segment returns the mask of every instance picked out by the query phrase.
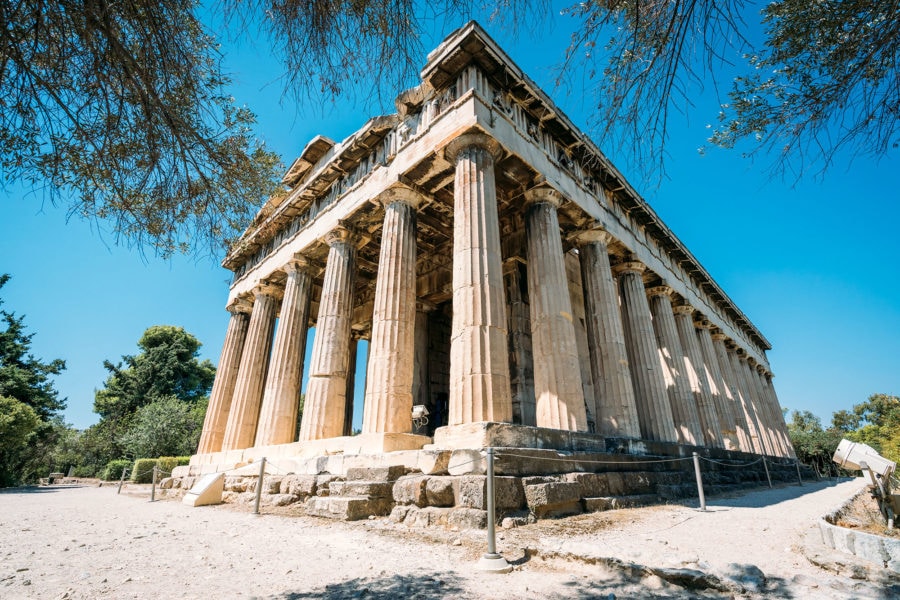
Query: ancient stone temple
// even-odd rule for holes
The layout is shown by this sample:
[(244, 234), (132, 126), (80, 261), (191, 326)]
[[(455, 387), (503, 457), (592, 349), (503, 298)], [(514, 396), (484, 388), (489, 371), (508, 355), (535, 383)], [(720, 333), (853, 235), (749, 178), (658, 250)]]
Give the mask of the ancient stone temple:
[[(601, 152), (474, 22), (453, 33), (429, 55), (418, 86), (396, 97), (397, 113), (373, 118), (341, 143), (320, 135), (310, 141), (282, 179), (289, 192), (269, 199), (222, 264), (234, 273), (226, 308), (231, 315), (200, 444), (191, 464), (201, 470), (226, 469), (263, 457), (287, 461), (322, 456), (383, 456), (395, 453), (407, 462), (413, 452), (451, 451), (489, 446), (683, 456), (699, 450), (719, 457), (734, 453), (794, 457), (766, 358), (767, 340)], [(353, 401), (359, 339), (368, 341), (364, 396)], [(351, 417), (362, 408), (362, 434), (351, 436)], [(413, 419), (413, 406), (425, 407), (429, 423)], [(308, 329), (315, 328), (309, 362), (305, 362)], [(306, 399), (298, 421), (301, 391)]]

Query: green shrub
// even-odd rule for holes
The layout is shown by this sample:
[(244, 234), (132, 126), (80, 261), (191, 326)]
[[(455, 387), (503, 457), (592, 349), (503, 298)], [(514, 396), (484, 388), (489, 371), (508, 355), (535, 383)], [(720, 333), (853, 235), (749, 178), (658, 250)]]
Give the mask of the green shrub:
[(153, 467), (157, 465), (158, 459), (154, 458), (142, 458), (135, 460), (132, 472), (131, 480), (136, 483), (152, 483), (152, 473)]
[(178, 466), (189, 463), (182, 461), (186, 458), (188, 462), (190, 457), (160, 457), (157, 464), (162, 472), (159, 477), (166, 477), (170, 476), (173, 469)]
[(73, 477), (82, 478), (93, 478), (96, 472), (94, 466), (87, 465), (83, 466), (76, 466), (73, 470)]
[(133, 461), (126, 459), (118, 459), (108, 462), (102, 473), (102, 479), (106, 481), (115, 481), (120, 479), (123, 468), (131, 469)]

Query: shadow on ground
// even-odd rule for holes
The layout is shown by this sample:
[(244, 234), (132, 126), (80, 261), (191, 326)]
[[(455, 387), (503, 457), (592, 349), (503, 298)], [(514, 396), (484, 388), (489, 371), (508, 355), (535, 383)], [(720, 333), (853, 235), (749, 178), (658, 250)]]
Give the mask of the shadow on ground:
[[(690, 573), (682, 573), (679, 580), (683, 585), (672, 583), (676, 576), (659, 577), (658, 571), (635, 565), (625, 565), (623, 570), (612, 570), (602, 567), (587, 568), (578, 574), (560, 582), (555, 592), (540, 595), (548, 600), (581, 599), (615, 600), (628, 598), (657, 599), (679, 599), (683, 598), (714, 599), (734, 598), (736, 593), (752, 598), (802, 599), (815, 592), (801, 583), (778, 578), (768, 578), (761, 582), (752, 582), (745, 586), (738, 582), (721, 582), (718, 589), (707, 586), (708, 580), (692, 579)], [(517, 575), (489, 575), (502, 583), (504, 577), (510, 578), (508, 587), (500, 594), (484, 586), (480, 589), (478, 580), (468, 580), (451, 572), (415, 575), (401, 574), (378, 578), (357, 578), (338, 583), (272, 596), (271, 600), (298, 600), (313, 599), (346, 600), (354, 599), (383, 600), (402, 598), (413, 600), (434, 600), (446, 598), (517, 598), (515, 588), (525, 584), (514, 582)], [(878, 598), (897, 598), (897, 588), (889, 585)], [(833, 591), (852, 597), (857, 590), (853, 584)], [(534, 595), (533, 591), (522, 591), (525, 596)], [(864, 597), (872, 597), (870, 588)]]
[[(716, 506), (725, 507), (735, 507), (758, 508), (774, 505), (847, 482), (853, 480), (849, 478), (835, 478), (809, 482), (801, 486), (795, 484), (778, 484), (773, 488), (769, 488), (763, 484), (758, 488), (731, 494), (713, 495), (707, 497), (707, 505), (711, 508)], [(690, 507), (698, 507), (698, 499), (689, 499), (683, 504)]]
[(90, 487), (86, 485), (74, 484), (64, 484), (66, 485), (32, 486), (23, 486), (11, 488), (6, 488), (0, 489), (0, 494), (35, 494), (52, 493), (75, 488)]

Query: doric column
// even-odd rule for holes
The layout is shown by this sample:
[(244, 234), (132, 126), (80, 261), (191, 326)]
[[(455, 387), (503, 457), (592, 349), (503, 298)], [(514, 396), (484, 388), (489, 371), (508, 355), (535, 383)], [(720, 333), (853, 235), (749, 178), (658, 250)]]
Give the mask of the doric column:
[(778, 424), (781, 419), (781, 415), (775, 413), (780, 412), (777, 407), (772, 405), (768, 395), (763, 388), (762, 381), (762, 376), (760, 371), (763, 367), (755, 359), (751, 358), (747, 360), (750, 370), (750, 382), (753, 387), (753, 391), (763, 411), (761, 411), (765, 418), (765, 428), (771, 442), (772, 452), (775, 456), (787, 456), (786, 449)]
[(416, 210), (420, 196), (408, 188), (391, 188), (383, 193), (379, 199), (384, 205), (385, 214), (383, 223), (367, 372), (367, 380), (362, 433), (408, 433), (412, 431), (412, 390), (415, 355), (416, 279)]
[[(706, 376), (718, 419), (718, 425), (726, 450), (740, 450), (737, 432), (736, 418), (734, 414), (734, 401), (723, 374), (717, 355), (710, 330), (712, 326), (708, 321), (702, 320), (694, 323), (703, 361), (703, 370)], [(720, 338), (724, 340), (724, 335)]]
[(697, 407), (689, 382), (684, 371), (684, 353), (676, 327), (671, 300), (672, 289), (667, 286), (658, 286), (647, 289), (653, 325), (656, 335), (658, 358), (665, 381), (679, 443), (699, 446), (704, 444), (703, 432)]
[(653, 440), (677, 442), (678, 438), (660, 362), (650, 310), (645, 292), (642, 274), (646, 267), (641, 262), (631, 261), (618, 264), (612, 270), (618, 275), (622, 302), (622, 318), (641, 431), (644, 437)]
[(262, 446), (295, 442), (301, 383), (309, 319), (311, 280), (306, 259), (297, 254), (284, 268), (287, 278), (263, 398), (255, 446)]
[(533, 365), (529, 308), (526, 299), (525, 284), (527, 267), (517, 257), (504, 262), (505, 287), (508, 301), (508, 318), (511, 396), (512, 400), (513, 422), (530, 426), (536, 425)]
[(575, 332), (572, 320), (572, 308), (565, 268), (557, 211), (561, 198), (558, 192), (549, 188), (538, 188), (525, 193), (526, 211), (527, 271), (533, 355), (537, 426), (564, 430), (587, 431), (582, 380)]
[(588, 341), (598, 412), (595, 417), (600, 435), (639, 439), (641, 434), (619, 303), (619, 295), (613, 278), (609, 260), (608, 247), (611, 237), (607, 232), (598, 229), (578, 234), (579, 254), (584, 292)]
[(736, 390), (737, 390), (737, 397), (740, 401), (748, 431), (754, 451), (759, 454), (765, 454), (767, 450), (762, 434), (760, 433), (758, 419), (755, 410), (753, 399), (748, 390), (746, 379), (744, 374), (745, 370), (744, 366), (739, 355), (734, 347), (728, 347), (728, 354), (732, 368)]
[(507, 338), (506, 304), (504, 296), (501, 251), (494, 165), (502, 150), (496, 141), (484, 134), (465, 134), (452, 141), (445, 149), (445, 157), (455, 164), (453, 262), (453, 313), (452, 317), (448, 425), (485, 421), (510, 422), (512, 417)]
[(773, 381), (773, 376), (770, 372), (766, 371), (762, 373), (763, 388), (773, 404), (776, 408), (779, 416), (778, 425), (785, 443), (786, 456), (792, 458), (796, 458), (796, 453), (790, 438), (787, 426), (784, 418), (784, 414), (781, 410), (781, 406), (774, 388)]
[(260, 407), (268, 366), (276, 313), (276, 297), (280, 290), (273, 285), (263, 284), (254, 289), (254, 302), (245, 343), (242, 355), (230, 413), (223, 442), (223, 450), (245, 449), (254, 446)]
[(730, 353), (725, 343), (727, 336), (718, 332), (711, 336), (717, 360), (722, 373), (722, 380), (734, 419), (734, 425), (740, 451), (752, 453), (756, 451), (747, 419), (739, 389), (734, 372)]
[(684, 354), (683, 359), (683, 371), (687, 378), (698, 410), (705, 445), (713, 447), (725, 448), (714, 401), (711, 392), (709, 379), (705, 370), (700, 344), (693, 321), (693, 307), (688, 305), (682, 305), (673, 307), (675, 321)]
[(745, 350), (739, 349), (738, 354), (746, 391), (751, 401), (756, 420), (758, 434), (767, 454), (774, 456), (779, 454), (772, 436), (769, 416), (765, 405), (759, 397), (755, 380), (755, 360), (748, 355)]
[(345, 405), (342, 434), (344, 436), (351, 436), (353, 432), (354, 402), (355, 394), (355, 377), (357, 368), (358, 350), (358, 343), (360, 339), (354, 331), (351, 331), (350, 341), (348, 347), (348, 361), (346, 381)]
[(227, 308), (231, 315), (229, 322), (208, 405), (197, 453), (202, 454), (216, 452), (222, 450), (222, 444), (232, 402), (242, 354), (250, 318), (251, 304), (239, 298)]
[(343, 227), (339, 227), (325, 235), (325, 242), (330, 246), (323, 282), (311, 360), (310, 371), (300, 432), (300, 441), (338, 437), (343, 435), (347, 387), (346, 383), (348, 367), (356, 264), (356, 248), (350, 231)]

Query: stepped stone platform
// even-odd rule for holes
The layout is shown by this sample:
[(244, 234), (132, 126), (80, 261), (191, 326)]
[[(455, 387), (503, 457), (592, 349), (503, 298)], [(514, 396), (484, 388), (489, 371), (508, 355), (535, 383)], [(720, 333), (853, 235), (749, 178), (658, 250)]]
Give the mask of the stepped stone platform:
[[(643, 440), (632, 440), (501, 423), (480, 423), (438, 429), (433, 442), (421, 444), (421, 448), (365, 453), (365, 444), (341, 442), (342, 451), (311, 456), (309, 445), (294, 457), (289, 454), (298, 444), (250, 449), (239, 456), (228, 453), (192, 457), (192, 464), (174, 469), (173, 476), (160, 483), (164, 494), (183, 495), (204, 473), (225, 471), (225, 502), (253, 502), (259, 477), (259, 459), (266, 456), (262, 503), (277, 506), (300, 503), (308, 515), (346, 520), (389, 515), (394, 520), (418, 526), (444, 525), (470, 528), (486, 526), (487, 487), (485, 447), (493, 447), (496, 503), (499, 519), (507, 518), (511, 524), (580, 513), (675, 501), (697, 496), (692, 456), (695, 451), (703, 460), (701, 464), (705, 493), (709, 495), (767, 485), (766, 466), (773, 482), (798, 482), (795, 460), (767, 456), (765, 465), (758, 454)], [(246, 459), (239, 462), (215, 463), (221, 458)]]

